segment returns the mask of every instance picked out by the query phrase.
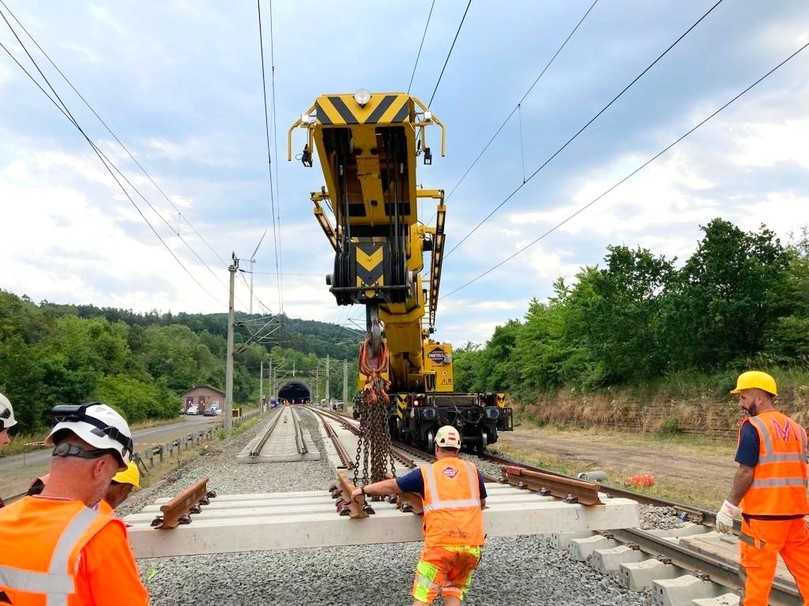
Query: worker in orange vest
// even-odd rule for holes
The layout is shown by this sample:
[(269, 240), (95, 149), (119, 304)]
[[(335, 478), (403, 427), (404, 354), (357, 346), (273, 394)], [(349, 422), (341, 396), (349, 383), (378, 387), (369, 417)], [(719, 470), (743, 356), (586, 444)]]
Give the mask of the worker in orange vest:
[(398, 478), (385, 480), (356, 488), (351, 497), (357, 500), (361, 495), (374, 496), (397, 495), (403, 493), (416, 493), (422, 497), (424, 546), (417, 568), (412, 590), (415, 606), (430, 605), (438, 595), (442, 593), (445, 606), (459, 606), (471, 584), (473, 573), (478, 566), (485, 537), (482, 511), (485, 507), (486, 491), (482, 478), (474, 464), (458, 457), (462, 439), (457, 429), (448, 425), (440, 428), (435, 437), (435, 463), (422, 466)]
[(773, 402), (777, 394), (777, 386), (773, 377), (761, 371), (748, 371), (738, 376), (736, 388), (730, 393), (738, 396), (741, 408), (748, 415), (740, 426), (736, 459), (739, 464), (730, 495), (716, 515), (716, 530), (725, 533), (732, 532), (734, 519), (741, 515), (741, 570), (744, 581), (743, 606), (767, 606), (779, 554), (795, 579), (805, 604), (809, 604), (809, 530), (804, 518), (809, 512), (809, 501), (806, 494), (809, 471), (807, 464), (807, 434), (803, 427), (775, 409)]
[(110, 407), (100, 403), (81, 405), (58, 405), (52, 410), (56, 423), (45, 442), (54, 446), (48, 480), (41, 495), (27, 497), (0, 510), (0, 603), (16, 606), (42, 606), (56, 604), (67, 606), (148, 606), (148, 594), (141, 582), (123, 523), (97, 506), (105, 494), (115, 473), (126, 469), (133, 451), (131, 432), (124, 418)]
[[(104, 497), (99, 503), (99, 507), (105, 511), (112, 511), (118, 508), (129, 496), (133, 490), (140, 488), (140, 473), (136, 463), (130, 460), (126, 469), (115, 474), (112, 479)], [(36, 478), (27, 491), (27, 495), (32, 496), (41, 494), (45, 486), (49, 479), (49, 473)]]

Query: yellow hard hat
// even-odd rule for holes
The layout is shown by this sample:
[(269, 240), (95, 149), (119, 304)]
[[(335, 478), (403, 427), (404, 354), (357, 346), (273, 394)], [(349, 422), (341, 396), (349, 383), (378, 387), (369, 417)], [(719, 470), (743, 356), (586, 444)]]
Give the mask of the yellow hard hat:
[(445, 448), (460, 448), (461, 444), (461, 437), (457, 429), (454, 426), (446, 425), (439, 428), (435, 437), (435, 444), (440, 447)]
[(140, 488), (140, 472), (135, 462), (129, 462), (126, 469), (117, 473), (112, 479), (112, 481), (122, 484), (130, 484), (136, 488)]
[(777, 395), (777, 387), (775, 379), (770, 375), (761, 371), (748, 371), (739, 375), (735, 389), (729, 393), (736, 395), (745, 390), (753, 388), (757, 388), (769, 393), (774, 396)]

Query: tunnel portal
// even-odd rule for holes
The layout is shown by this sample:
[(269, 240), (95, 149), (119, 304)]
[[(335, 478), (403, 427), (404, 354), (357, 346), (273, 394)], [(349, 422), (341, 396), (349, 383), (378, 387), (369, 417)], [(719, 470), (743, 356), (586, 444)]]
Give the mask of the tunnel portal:
[(308, 386), (301, 382), (296, 381), (292, 381), (282, 386), (279, 390), (278, 397), (281, 402), (288, 401), (286, 402), (301, 404), (311, 400), (311, 393)]

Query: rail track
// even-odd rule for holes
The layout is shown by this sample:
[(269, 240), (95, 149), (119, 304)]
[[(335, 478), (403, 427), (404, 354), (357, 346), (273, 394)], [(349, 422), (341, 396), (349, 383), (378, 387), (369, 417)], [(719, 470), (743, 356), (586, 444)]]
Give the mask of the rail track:
[(271, 436), (275, 430), (281, 418), (284, 414), (285, 409), (279, 407), (278, 411), (259, 441), (253, 446), (249, 452), (249, 457), (252, 459), (256, 459), (260, 456), (262, 451), (265, 447)]
[[(278, 408), (261, 435), (259, 439), (252, 443), (247, 451), (238, 456), (243, 462), (254, 463), (270, 461), (300, 460), (309, 456), (309, 450), (304, 437), (304, 431), (298, 416), (298, 411), (293, 407), (284, 406)], [(314, 459), (320, 455), (313, 454)]]

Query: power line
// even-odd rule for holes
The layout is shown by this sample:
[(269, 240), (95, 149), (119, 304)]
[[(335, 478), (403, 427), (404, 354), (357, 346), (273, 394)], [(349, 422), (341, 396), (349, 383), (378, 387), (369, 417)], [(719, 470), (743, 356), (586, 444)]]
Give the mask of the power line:
[(264, 55), (263, 28), (261, 14), (261, 0), (257, 0), (258, 27), (259, 31), (260, 47), (260, 58), (262, 82), (262, 90), (264, 111), (265, 133), (268, 164), (267, 162), (271, 209), (275, 264), (279, 285), (278, 294), (279, 312), (281, 307), (280, 272), (276, 212), (275, 205), (272, 158), (269, 128), (269, 113), (266, 86), (266, 76)]
[(808, 47), (809, 43), (806, 43), (759, 78), (691, 128), (603, 192), (533, 240), (510, 255), (500, 261), (482, 273), (442, 297), (447, 298), (464, 289), (494, 271), (530, 248), (597, 203), (617, 188), (640, 172), (708, 122), (794, 58)]
[[(0, 0), (0, 3), (51, 65), (79, 98), (126, 153), (133, 162), (191, 229), (194, 233), (211, 251), (223, 265), (227, 265), (227, 263), (196, 228), (165, 192), (152, 176), (140, 162), (89, 102), (77, 89), (66, 75), (54, 61), (4, 1)], [(173, 227), (172, 231), (177, 232)]]
[(471, 5), (472, 0), (468, 0), (468, 2), (454, 37), (453, 41), (446, 57), (438, 78), (427, 106), (431, 107), (445, 70), (454, 48), (456, 42), (459, 36), (462, 27), (466, 18), (469, 9)]
[(592, 117), (574, 134), (545, 160), (521, 183), (497, 205), (450, 249), (445, 256), (445, 259), (457, 249), (498, 211), (504, 206), (527, 184), (560, 154), (582, 133), (619, 99), (636, 83), (712, 12), (721, 4), (723, 0), (717, 0), (704, 14), (681, 34), (661, 53), (637, 75), (617, 94)]
[(90, 146), (118, 186), (158, 240), (180, 266), (199, 287), (204, 292), (214, 300), (219, 301), (199, 281), (168, 245), (134, 200), (118, 178), (115, 173), (107, 162), (109, 161), (80, 125), (65, 104), (17, 34), (1, 10), (0, 15), (7, 24), (20, 45), (52, 92), (53, 97), (49, 94), (29, 71), (24, 67), (4, 44), (0, 41), (0, 46), (26, 75), (64, 116), (79, 132)]
[(281, 279), (279, 283), (280, 293), (280, 306), (279, 313), (283, 314), (284, 309), (283, 254), (282, 238), (283, 234), (281, 219), (281, 203), (278, 154), (276, 109), (277, 105), (276, 100), (275, 68), (274, 47), (273, 9), (272, 0), (269, 0), (269, 14), (271, 58), (271, 75), (273, 138), (274, 152), (276, 160), (275, 167), (275, 180), (277, 205), (276, 210), (278, 230), (278, 252), (279, 274)]
[(420, 44), (418, 50), (416, 59), (413, 68), (411, 75), (410, 80), (407, 91), (408, 95), (410, 93), (422, 50), (428, 29), (435, 4), (435, 0), (432, 0), (426, 23), (424, 29)]
[(476, 165), (516, 112), (517, 112), (528, 96), (533, 90), (561, 52), (597, 4), (599, 0), (594, 0), (592, 3), (554, 53), (546, 63), (532, 83), (528, 88), (514, 107), (501, 123), (490, 138), (447, 195), (447, 201), (451, 198), (455, 191), (459, 188), (470, 172)]

